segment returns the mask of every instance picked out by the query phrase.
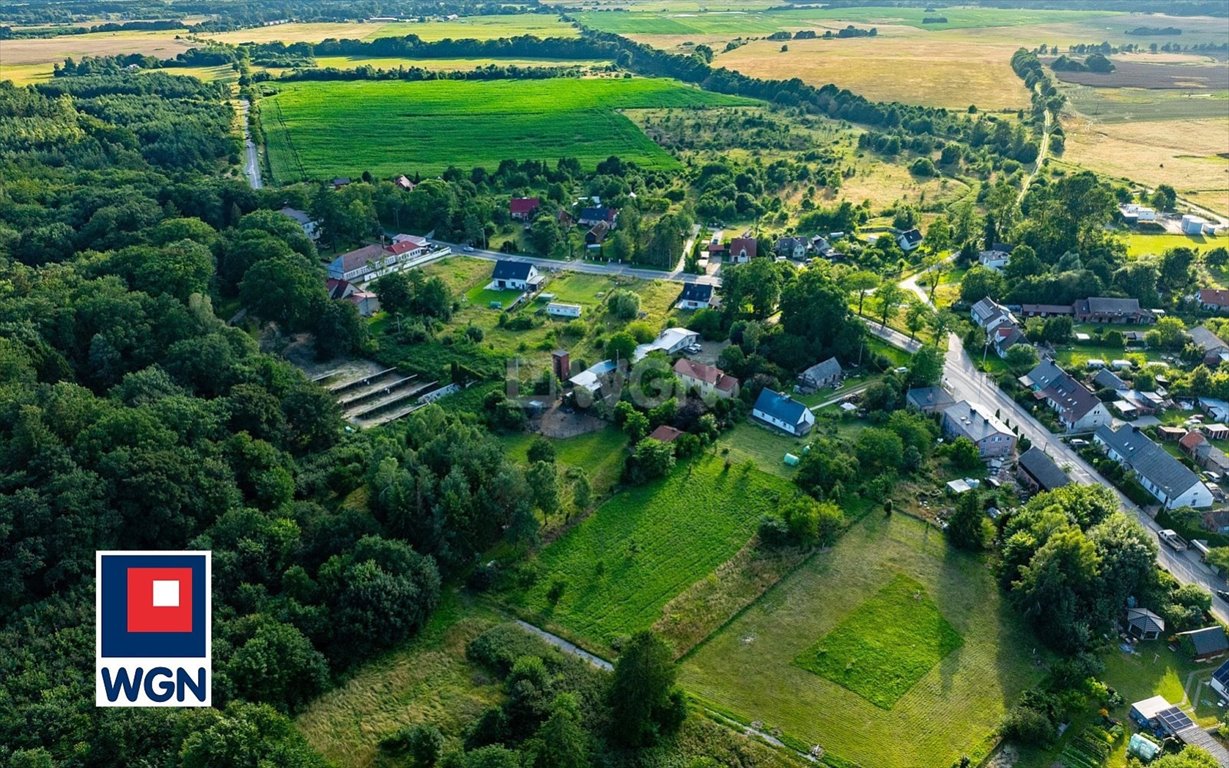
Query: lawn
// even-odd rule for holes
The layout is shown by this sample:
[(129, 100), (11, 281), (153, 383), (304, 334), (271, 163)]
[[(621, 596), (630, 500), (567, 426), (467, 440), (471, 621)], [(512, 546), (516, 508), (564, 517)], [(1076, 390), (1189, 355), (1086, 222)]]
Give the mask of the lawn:
[(1200, 250), (1209, 250), (1217, 245), (1217, 241), (1203, 236), (1195, 236), (1168, 234), (1154, 234), (1132, 233), (1126, 236), (1129, 257), (1150, 256), (1158, 256), (1171, 249), (1185, 247)]
[(749, 460), (754, 461), (757, 467), (766, 472), (784, 478), (792, 478), (797, 470), (785, 464), (783, 460), (785, 453), (791, 453), (800, 456), (809, 439), (796, 438), (749, 419), (722, 433), (718, 441), (718, 445), (723, 454), (726, 450), (731, 461), (738, 463)]
[[(584, 470), (588, 478), (595, 499), (601, 498), (612, 489), (619, 479), (623, 463), (626, 436), (612, 426), (598, 431), (563, 439), (549, 439), (556, 451), (556, 462), (561, 469), (576, 468)], [(525, 434), (502, 437), (509, 457), (522, 464), (528, 464), (527, 451), (536, 435)]]
[(796, 665), (845, 687), (883, 709), (888, 710), (941, 660), (963, 643), (962, 638), (940, 612), (921, 584), (901, 573), (875, 595), (863, 603), (837, 625), (835, 629), (796, 658)]
[[(760, 517), (797, 492), (788, 482), (755, 469), (750, 463), (726, 467), (721, 457), (707, 455), (679, 464), (668, 478), (618, 493), (572, 531), (540, 552), (536, 559), (537, 581), (525, 591), (506, 595), (506, 601), (520, 613), (595, 650), (608, 652), (617, 639), (655, 624), (667, 602), (735, 555), (752, 535)], [(557, 580), (566, 585), (562, 598), (552, 607), (546, 594)]]
[(264, 98), (263, 111), (271, 167), (278, 182), (371, 172), (381, 177), (405, 173), (435, 174), (452, 165), (493, 167), (506, 158), (554, 160), (562, 156), (574, 156), (589, 168), (613, 154), (653, 169), (674, 169), (678, 163), (617, 110), (654, 107), (690, 108), (743, 104), (748, 100), (711, 93), (666, 79), (555, 79), (531, 81), (393, 81), (279, 83), (274, 94)]
[[(994, 745), (994, 728), (1022, 690), (1042, 679), (1042, 669), (1032, 662), (1037, 642), (1003, 597), (985, 561), (950, 548), (939, 531), (903, 514), (887, 518), (871, 512), (854, 525), (832, 549), (816, 556), (705, 642), (685, 660), (679, 677), (685, 688), (705, 704), (746, 722), (760, 721), (765, 729), (779, 729), (790, 743), (799, 746), (821, 745), (829, 755), (875, 768), (927, 768), (950, 765), (966, 754), (978, 765)], [(895, 632), (885, 615), (900, 612), (881, 610), (882, 592), (902, 574), (917, 582), (933, 604), (930, 630), (917, 614), (903, 619), (918, 639), (934, 634), (934, 617), (939, 614), (965, 641), (933, 664), (887, 711), (848, 688), (797, 666), (794, 661), (821, 638), (841, 638), (839, 627), (867, 605), (885, 617), (880, 632)], [(897, 648), (902, 661), (915, 654)]]

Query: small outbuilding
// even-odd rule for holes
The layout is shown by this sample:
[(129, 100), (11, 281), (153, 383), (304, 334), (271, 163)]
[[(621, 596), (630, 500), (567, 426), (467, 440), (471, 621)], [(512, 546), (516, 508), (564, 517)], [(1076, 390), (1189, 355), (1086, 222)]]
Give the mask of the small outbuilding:
[(1204, 661), (1223, 656), (1229, 649), (1229, 641), (1222, 626), (1215, 625), (1196, 630), (1184, 632), (1178, 634), (1180, 646), (1189, 653), (1194, 661)]
[(1125, 619), (1126, 630), (1131, 636), (1144, 640), (1158, 639), (1165, 632), (1165, 624), (1163, 619), (1153, 612), (1145, 608), (1128, 608)]

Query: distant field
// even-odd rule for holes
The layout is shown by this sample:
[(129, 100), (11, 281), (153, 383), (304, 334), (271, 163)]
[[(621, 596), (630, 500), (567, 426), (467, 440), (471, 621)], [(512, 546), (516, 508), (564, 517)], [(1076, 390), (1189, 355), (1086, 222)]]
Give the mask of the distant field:
[(613, 154), (652, 168), (674, 168), (677, 162), (615, 110), (642, 107), (698, 107), (752, 102), (702, 91), (663, 79), (554, 79), (537, 81), (314, 82), (279, 84), (277, 94), (264, 99), (262, 106), (273, 175), (280, 182), (371, 172), (379, 177), (407, 173), (437, 173), (448, 167), (496, 166), (503, 159), (576, 157), (589, 168)]
[(0, 79), (9, 79), (6, 70), (11, 66), (58, 63), (69, 57), (78, 59), (88, 56), (103, 56), (130, 53), (137, 53), (171, 59), (194, 45), (187, 38), (175, 39), (186, 33), (171, 31), (138, 32), (93, 33), (46, 38), (6, 40), (0, 46)]
[(1229, 115), (1229, 90), (1194, 89), (1182, 90), (1169, 90), (1134, 88), (1101, 88), (1081, 85), (1065, 84), (1061, 90), (1068, 96), (1072, 108), (1082, 115), (1101, 123), (1224, 117)]
[(467, 17), (449, 21), (374, 23), (358, 22), (315, 23), (292, 23), (232, 31), (210, 35), (210, 38), (229, 43), (282, 41), (287, 42), (318, 42), (328, 38), (371, 40), (384, 37), (398, 37), (413, 34), (427, 41), (450, 39), (494, 39), (524, 35), (534, 35), (540, 37), (573, 37), (578, 35), (576, 29), (556, 16), (544, 14), (511, 14)]
[(484, 58), (437, 58), (415, 59), (384, 57), (340, 56), (336, 57), (316, 57), (317, 67), (326, 68), (353, 69), (363, 66), (369, 66), (379, 69), (392, 69), (417, 67), (425, 69), (441, 71), (468, 71), (491, 65), (503, 67), (509, 66), (530, 67), (578, 67), (591, 68), (605, 66), (612, 62), (603, 60), (552, 59), (506, 59)]
[[(760, 517), (797, 492), (788, 482), (739, 463), (726, 470), (722, 458), (707, 455), (679, 465), (669, 478), (619, 493), (568, 534), (543, 550), (536, 559), (538, 578), (526, 593), (508, 597), (510, 603), (529, 615), (598, 650), (604, 650), (619, 638), (652, 625), (660, 616), (663, 605), (738, 552), (754, 532)], [(562, 599), (552, 608), (545, 596), (553, 582), (561, 579), (566, 586)]]
[[(685, 688), (711, 706), (769, 730), (779, 729), (796, 743), (822, 746), (829, 755), (877, 768), (916, 768), (951, 765), (965, 754), (977, 765), (994, 743), (994, 730), (1022, 690), (1040, 680), (1044, 671), (1031, 663), (1036, 642), (1000, 593), (989, 567), (981, 560), (949, 548), (940, 532), (902, 514), (887, 518), (871, 513), (844, 535), (830, 551), (822, 553), (773, 589), (683, 661), (680, 678)], [(794, 665), (799, 655), (847, 621), (903, 573), (920, 584), (938, 612), (965, 641), (938, 661), (886, 711), (850, 689)], [(920, 630), (910, 638), (915, 644), (928, 642)]]
[(1061, 71), (1054, 71), (1054, 75), (1062, 81), (1103, 88), (1128, 88), (1195, 90), (1229, 90), (1229, 69), (1223, 62), (1212, 64), (1162, 63), (1135, 61), (1120, 57), (1115, 60), (1115, 70), (1108, 73)]

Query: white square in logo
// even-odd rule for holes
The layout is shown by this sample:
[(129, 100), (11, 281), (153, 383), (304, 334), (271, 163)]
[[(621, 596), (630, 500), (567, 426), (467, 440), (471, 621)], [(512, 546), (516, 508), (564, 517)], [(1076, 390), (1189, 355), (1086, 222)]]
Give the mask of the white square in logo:
[(154, 580), (152, 583), (152, 607), (178, 607), (180, 602), (179, 597), (179, 581), (175, 580)]

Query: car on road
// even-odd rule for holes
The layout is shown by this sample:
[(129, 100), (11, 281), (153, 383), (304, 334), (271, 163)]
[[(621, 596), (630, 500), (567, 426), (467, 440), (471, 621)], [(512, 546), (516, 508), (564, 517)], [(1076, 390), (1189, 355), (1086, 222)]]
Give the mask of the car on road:
[(1215, 595), (1222, 600), (1229, 602), (1229, 591), (1220, 589), (1215, 590)]
[(467, 244), (462, 247), (463, 252), (470, 252), (474, 251), (472, 246)]

